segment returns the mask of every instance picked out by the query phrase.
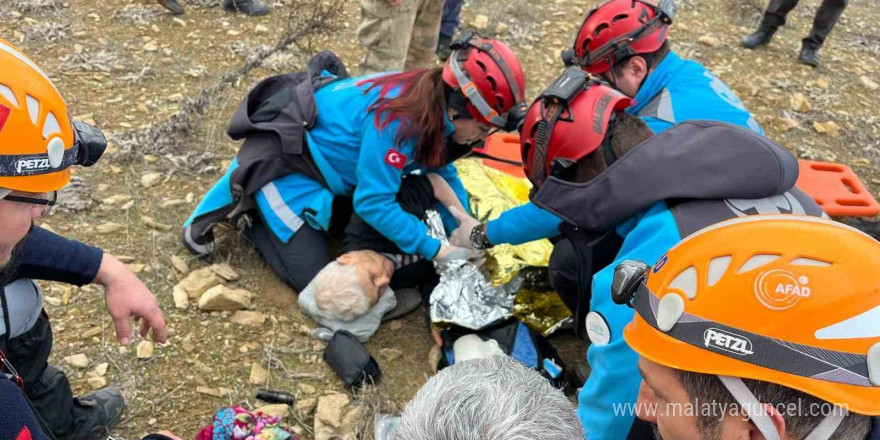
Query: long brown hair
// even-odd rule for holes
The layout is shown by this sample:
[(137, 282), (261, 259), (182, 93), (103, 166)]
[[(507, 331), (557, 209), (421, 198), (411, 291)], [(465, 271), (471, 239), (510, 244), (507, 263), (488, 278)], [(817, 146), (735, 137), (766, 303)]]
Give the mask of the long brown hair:
[[(444, 118), (445, 84), (442, 79), (442, 67), (433, 69), (418, 69), (371, 78), (362, 81), (358, 85), (370, 83), (365, 93), (380, 87), (380, 98), (368, 109), (375, 112), (375, 124), (377, 128), (382, 129), (395, 120), (401, 120), (401, 127), (394, 140), (398, 146), (407, 139), (416, 138), (415, 160), (425, 166), (434, 167), (445, 165), (446, 159), (444, 128)], [(386, 94), (399, 87), (400, 91), (396, 97), (388, 98)]]

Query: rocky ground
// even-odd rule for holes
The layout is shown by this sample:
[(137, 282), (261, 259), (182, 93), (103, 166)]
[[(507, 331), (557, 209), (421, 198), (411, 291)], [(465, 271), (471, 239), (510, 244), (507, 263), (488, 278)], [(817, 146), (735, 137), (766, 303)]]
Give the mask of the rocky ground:
[[(343, 2), (322, 25), (313, 0), (274, 1), (271, 15), (255, 19), (229, 14), (217, 7), (218, 0), (185, 0), (187, 15), (175, 18), (149, 0), (5, 0), (0, 3), (0, 35), (24, 48), (54, 79), (76, 117), (95, 123), (109, 135), (112, 145), (97, 168), (77, 170), (62, 210), (40, 223), (60, 233), (100, 246), (127, 262), (156, 294), (166, 314), (171, 336), (167, 347), (136, 341), (129, 348), (117, 345), (100, 288), (46, 285), (46, 302), (56, 335), (53, 361), (68, 372), (75, 390), (82, 393), (109, 383), (123, 389), (129, 408), (114, 436), (135, 439), (149, 431), (168, 429), (189, 438), (224, 404), (260, 405), (253, 397), (258, 386), (294, 392), (300, 400), (286, 417), (304, 439), (369, 431), (373, 414), (399, 410), (432, 372), (427, 361), (432, 344), (424, 312), (382, 327), (367, 346), (385, 372), (381, 384), (350, 396), (320, 358), (324, 343), (308, 337), (314, 324), (297, 309), (294, 293), (270, 273), (246, 243), (232, 233), (220, 231), (216, 266), (190, 258), (178, 242), (178, 229), (205, 190), (215, 181), (237, 149), (225, 135), (225, 124), (245, 92), (261, 78), (298, 68), (309, 53), (331, 47), (354, 69), (361, 54), (355, 35), (360, 13), (357, 2)], [(675, 51), (702, 62), (732, 86), (772, 138), (803, 157), (844, 162), (853, 167), (875, 194), (880, 187), (880, 89), (880, 0), (852, 2), (822, 52), (823, 66), (815, 70), (795, 63), (800, 40), (808, 31), (818, 0), (804, 0), (768, 48), (749, 53), (736, 42), (754, 26), (764, 5), (763, 0), (681, 0), (678, 20), (670, 35)], [(567, 45), (593, 1), (471, 0), (464, 9), (463, 22), (510, 43), (524, 62), (532, 98), (560, 72), (559, 51)], [(209, 296), (226, 298), (219, 309), (250, 307), (250, 311), (208, 311), (202, 293), (210, 288)], [(271, 52), (284, 34), (291, 49)], [(576, 358), (583, 350), (575, 345), (566, 352)], [(572, 347), (571, 338), (561, 337), (554, 341)], [(332, 7), (324, 0), (319, 9)]]

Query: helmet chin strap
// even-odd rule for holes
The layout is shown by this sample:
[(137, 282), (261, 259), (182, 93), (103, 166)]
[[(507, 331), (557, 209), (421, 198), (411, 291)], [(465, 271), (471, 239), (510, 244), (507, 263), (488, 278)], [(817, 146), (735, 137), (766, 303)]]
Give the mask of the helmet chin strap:
[[(754, 395), (740, 378), (727, 376), (719, 375), (721, 381), (758, 429), (767, 440), (783, 440), (763, 405)], [(827, 440), (832, 436), (848, 413), (845, 409), (836, 407), (832, 414), (826, 416), (814, 430), (804, 440)]]

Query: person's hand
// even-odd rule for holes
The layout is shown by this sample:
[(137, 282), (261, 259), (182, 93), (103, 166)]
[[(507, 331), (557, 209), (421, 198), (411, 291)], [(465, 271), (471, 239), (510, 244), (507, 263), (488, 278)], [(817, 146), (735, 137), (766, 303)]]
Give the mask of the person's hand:
[(167, 339), (166, 326), (163, 315), (153, 294), (127, 266), (111, 255), (105, 253), (94, 283), (104, 286), (106, 307), (113, 320), (118, 340), (121, 344), (126, 345), (130, 343), (132, 338), (131, 317), (142, 320), (140, 335), (145, 338), (152, 327), (154, 342), (165, 343)]
[(455, 207), (450, 207), (449, 211), (455, 218), (459, 224), (459, 227), (454, 230), (449, 239), (450, 244), (454, 246), (475, 250), (470, 238), (471, 230), (480, 223), (480, 222)]
[(441, 262), (447, 262), (465, 260), (469, 260), (476, 257), (479, 253), (475, 250), (449, 245), (443, 245), (433, 259), (434, 261)]
[(403, 4), (404, 0), (385, 0), (393, 7), (397, 7)]

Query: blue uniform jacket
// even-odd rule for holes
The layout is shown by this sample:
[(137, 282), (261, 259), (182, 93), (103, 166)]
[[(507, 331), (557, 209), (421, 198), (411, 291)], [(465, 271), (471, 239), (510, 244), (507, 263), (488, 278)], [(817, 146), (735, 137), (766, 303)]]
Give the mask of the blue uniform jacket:
[[(367, 109), (379, 99), (379, 88), (366, 92), (368, 85), (357, 85), (364, 77), (344, 79), (322, 88), (314, 94), (318, 111), (316, 123), (306, 134), (308, 147), (328, 187), (300, 173), (295, 173), (275, 180), (264, 186), (254, 197), (260, 213), (279, 241), (288, 242), (300, 227), (307, 222), (313, 229), (326, 230), (329, 226), (333, 196), (352, 196), (355, 212), (376, 230), (393, 242), (404, 252), (432, 259), (439, 249), (441, 242), (428, 236), (425, 224), (416, 217), (404, 211), (395, 200), (403, 174), (416, 172), (440, 174), (449, 184), (464, 204), (468, 207), (468, 197), (453, 165), (431, 169), (414, 161), (415, 140), (405, 140), (398, 145), (395, 138), (402, 122), (396, 119), (381, 129), (377, 127), (374, 112)], [(237, 163), (233, 161), (226, 173), (209, 191), (184, 225), (188, 225), (201, 214), (233, 202), (227, 179)], [(446, 227), (450, 232), (456, 225), (454, 218), (441, 207)], [(447, 120), (445, 135), (451, 136), (455, 127)], [(388, 96), (394, 96), (398, 91), (392, 90)]]
[[(732, 90), (723, 82), (698, 62), (683, 59), (671, 51), (657, 66), (644, 83), (635, 97), (636, 105), (629, 108), (627, 112), (641, 117), (656, 134), (662, 132), (679, 122), (702, 119), (726, 122), (747, 127), (763, 135), (762, 129)], [(560, 218), (540, 208), (530, 202), (506, 212), (487, 224), (487, 234), (490, 241), (495, 244), (507, 243), (518, 244), (559, 235)]]

